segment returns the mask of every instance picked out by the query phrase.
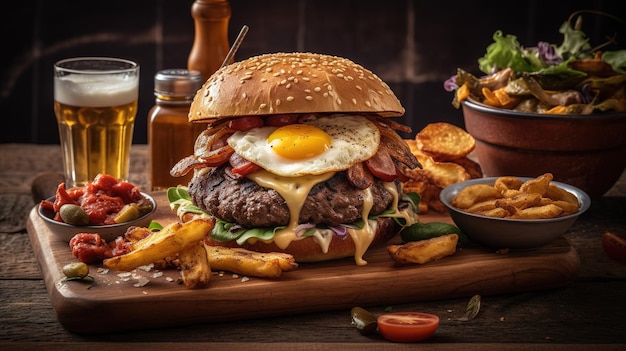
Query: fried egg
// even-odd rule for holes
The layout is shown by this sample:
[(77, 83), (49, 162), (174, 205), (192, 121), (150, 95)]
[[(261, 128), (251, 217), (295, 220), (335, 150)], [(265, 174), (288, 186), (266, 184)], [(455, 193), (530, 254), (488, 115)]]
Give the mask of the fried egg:
[(258, 165), (270, 172), (278, 175), (290, 177), (321, 174), (334, 171), (346, 170), (353, 164), (364, 161), (370, 158), (377, 152), (380, 141), (380, 133), (377, 127), (365, 117), (349, 115), (334, 115), (321, 117), (299, 124), (293, 124), (280, 127), (265, 126), (235, 133), (228, 138), (228, 143), (241, 157)]

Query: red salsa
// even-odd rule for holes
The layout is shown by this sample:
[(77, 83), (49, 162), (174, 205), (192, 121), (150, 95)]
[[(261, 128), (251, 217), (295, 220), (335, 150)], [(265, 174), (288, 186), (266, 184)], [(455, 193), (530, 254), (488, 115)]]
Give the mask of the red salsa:
[(89, 218), (89, 225), (107, 225), (116, 223), (114, 219), (120, 211), (126, 204), (135, 203), (140, 203), (145, 204), (150, 202), (142, 195), (137, 186), (127, 181), (119, 181), (115, 178), (109, 175), (103, 174), (98, 174), (94, 180), (83, 187), (77, 187), (66, 189), (65, 183), (59, 184), (54, 201), (42, 200), (41, 207), (55, 212), (55, 220), (63, 222), (59, 212), (62, 205), (69, 204), (79, 205), (87, 214)]

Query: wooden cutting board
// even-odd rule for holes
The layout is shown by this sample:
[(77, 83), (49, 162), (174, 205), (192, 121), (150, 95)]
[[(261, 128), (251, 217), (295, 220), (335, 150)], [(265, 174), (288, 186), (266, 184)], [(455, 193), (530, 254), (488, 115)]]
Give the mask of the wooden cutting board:
[[(30, 239), (42, 271), (51, 302), (61, 324), (70, 331), (88, 334), (216, 322), (334, 310), (349, 309), (356, 306), (382, 306), (432, 300), (548, 289), (566, 285), (576, 277), (580, 264), (577, 253), (565, 238), (560, 238), (548, 245), (538, 249), (498, 253), (493, 250), (480, 247), (460, 248), (455, 255), (423, 265), (395, 266), (384, 246), (370, 249), (364, 257), (369, 264), (358, 267), (351, 258), (321, 263), (300, 264), (296, 270), (284, 273), (279, 279), (243, 278), (227, 272), (213, 275), (209, 287), (195, 290), (187, 289), (177, 282), (179, 275), (177, 270), (136, 271), (129, 275), (111, 271), (99, 272), (100, 265), (90, 266), (90, 275), (96, 279), (93, 283), (75, 281), (63, 282), (62, 266), (75, 260), (67, 243), (55, 238), (39, 217), (36, 206), (30, 213), (27, 226)], [(178, 219), (170, 212), (164, 192), (153, 194), (159, 205), (154, 220), (166, 225)], [(421, 222), (440, 221), (452, 223), (447, 215), (420, 215)]]

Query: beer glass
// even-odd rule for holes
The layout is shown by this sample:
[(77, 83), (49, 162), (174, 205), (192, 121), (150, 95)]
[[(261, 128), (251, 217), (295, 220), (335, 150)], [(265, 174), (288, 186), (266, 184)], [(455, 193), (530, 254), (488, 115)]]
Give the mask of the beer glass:
[(120, 180), (128, 180), (130, 154), (134, 125), (137, 111), (139, 76), (139, 65), (129, 60), (100, 57), (81, 57), (58, 61), (54, 66), (54, 110), (57, 121), (63, 157), (65, 179), (67, 188), (85, 185), (100, 173), (108, 174)]

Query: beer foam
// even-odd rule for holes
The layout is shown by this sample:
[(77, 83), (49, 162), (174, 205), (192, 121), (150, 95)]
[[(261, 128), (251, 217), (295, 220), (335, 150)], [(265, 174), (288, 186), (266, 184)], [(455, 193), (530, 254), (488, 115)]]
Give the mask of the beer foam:
[(70, 76), (56, 77), (54, 84), (54, 97), (56, 101), (65, 104), (74, 106), (95, 107), (117, 106), (127, 104), (137, 100), (138, 96), (138, 77), (92, 76), (68, 75)]

